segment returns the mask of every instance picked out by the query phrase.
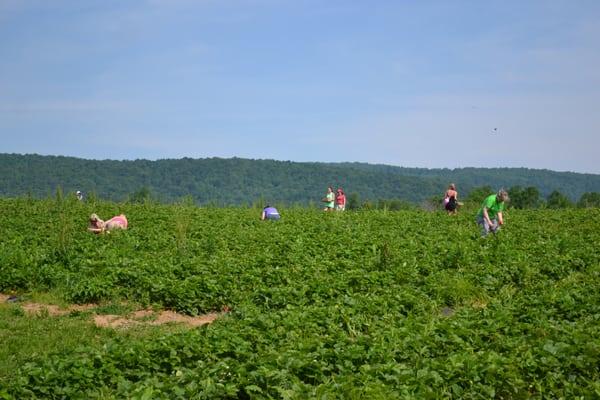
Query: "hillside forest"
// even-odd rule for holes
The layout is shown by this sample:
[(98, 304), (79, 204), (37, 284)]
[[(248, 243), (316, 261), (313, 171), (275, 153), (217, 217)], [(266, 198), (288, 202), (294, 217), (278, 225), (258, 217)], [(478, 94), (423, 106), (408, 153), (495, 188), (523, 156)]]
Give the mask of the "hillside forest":
[(199, 205), (227, 206), (261, 204), (318, 206), (328, 186), (344, 188), (348, 199), (348, 208), (381, 208), (396, 209), (416, 207), (435, 207), (450, 182), (455, 182), (462, 200), (478, 202), (487, 194), (505, 187), (511, 196), (511, 206), (517, 208), (561, 208), (573, 206), (592, 207), (600, 205), (600, 175), (521, 168), (475, 168), (441, 169), (410, 168), (362, 163), (317, 163), (229, 158), (138, 160), (92, 160), (60, 156), (0, 154), (0, 197), (28, 196), (42, 198), (55, 195), (58, 190), (66, 195), (80, 189), (87, 198), (100, 198), (115, 201), (140, 202), (150, 200), (165, 203), (177, 202), (185, 198)]

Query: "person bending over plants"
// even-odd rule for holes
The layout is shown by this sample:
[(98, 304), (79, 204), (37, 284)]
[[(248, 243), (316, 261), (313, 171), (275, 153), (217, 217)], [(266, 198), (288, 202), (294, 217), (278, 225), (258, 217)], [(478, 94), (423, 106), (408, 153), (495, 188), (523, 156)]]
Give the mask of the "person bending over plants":
[(95, 213), (91, 214), (89, 222), (88, 231), (98, 234), (104, 232), (104, 231), (109, 232), (114, 229), (127, 229), (128, 223), (126, 216), (123, 214), (118, 215), (106, 221), (101, 220)]
[(485, 198), (476, 218), (477, 223), (481, 228), (481, 236), (485, 237), (491, 232), (495, 234), (504, 223), (502, 213), (505, 207), (505, 202), (509, 199), (508, 194), (504, 189), (500, 189), (497, 194), (492, 194)]
[(263, 220), (278, 220), (280, 219), (280, 215), (276, 208), (269, 205), (266, 205), (262, 211), (260, 219)]

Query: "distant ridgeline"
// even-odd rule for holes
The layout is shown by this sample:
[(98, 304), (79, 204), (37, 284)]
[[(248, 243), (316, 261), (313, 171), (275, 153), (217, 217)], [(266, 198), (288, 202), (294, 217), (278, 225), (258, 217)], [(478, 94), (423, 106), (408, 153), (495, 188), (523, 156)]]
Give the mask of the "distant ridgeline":
[(418, 203), (436, 196), (441, 198), (449, 183), (455, 182), (463, 199), (474, 188), (484, 186), (494, 188), (520, 186), (535, 186), (544, 197), (557, 189), (575, 202), (585, 192), (600, 192), (600, 175), (517, 168), (481, 168), (435, 169), (409, 168), (361, 163), (311, 163), (233, 158), (179, 159), (121, 161), (107, 160), (90, 160), (59, 156), (0, 154), (0, 196), (25, 196), (44, 197), (55, 195), (58, 186), (66, 193), (82, 190), (86, 194), (94, 193), (100, 198), (122, 201), (136, 194), (144, 193), (159, 201), (172, 202), (189, 195), (200, 204), (212, 203), (220, 205), (251, 204), (256, 201), (276, 203), (297, 204), (319, 203), (329, 185), (344, 188), (347, 195), (353, 195), (361, 200), (398, 199)]

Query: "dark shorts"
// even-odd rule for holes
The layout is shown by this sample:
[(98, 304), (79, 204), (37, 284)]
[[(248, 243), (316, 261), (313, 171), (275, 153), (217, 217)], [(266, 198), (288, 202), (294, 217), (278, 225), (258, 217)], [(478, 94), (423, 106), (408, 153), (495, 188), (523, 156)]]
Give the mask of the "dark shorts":
[(452, 199), (451, 198), (445, 206), (445, 209), (448, 211), (455, 211), (457, 207), (457, 203), (456, 200)]

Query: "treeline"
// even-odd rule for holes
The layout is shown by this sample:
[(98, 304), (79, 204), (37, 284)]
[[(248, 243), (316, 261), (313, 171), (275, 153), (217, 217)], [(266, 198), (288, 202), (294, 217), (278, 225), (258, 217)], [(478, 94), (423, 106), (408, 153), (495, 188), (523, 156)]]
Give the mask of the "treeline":
[[(507, 189), (510, 199), (507, 205), (508, 208), (523, 209), (533, 209), (546, 208), (550, 209), (569, 208), (600, 208), (600, 192), (589, 192), (582, 194), (578, 201), (573, 201), (565, 194), (557, 190), (553, 191), (548, 195), (544, 197), (536, 187), (530, 186), (525, 188), (517, 185)], [(443, 207), (441, 205), (443, 200), (441, 196), (435, 196), (418, 204), (398, 199), (379, 199), (375, 201), (366, 200), (368, 201), (361, 202), (359, 196), (354, 193), (348, 198), (347, 209), (351, 210), (366, 209), (381, 209), (394, 210), (415, 209), (419, 208), (432, 211)], [(471, 209), (480, 207), (485, 197), (496, 192), (491, 186), (487, 185), (472, 189), (463, 201), (465, 207)]]
[[(508, 203), (508, 208), (525, 209), (548, 208), (552, 209), (576, 207), (583, 208), (600, 207), (600, 193), (596, 192), (587, 192), (582, 194), (578, 201), (573, 201), (565, 194), (560, 191), (556, 190), (544, 197), (537, 188), (532, 186), (522, 187), (518, 185), (507, 189), (510, 199)], [(472, 191), (467, 198), (468, 201), (478, 204), (488, 195), (495, 191), (489, 186), (483, 186)]]
[[(408, 168), (360, 163), (303, 163), (284, 161), (233, 158), (181, 159), (117, 161), (113, 160), (90, 160), (59, 156), (0, 154), (0, 196), (23, 196), (42, 197), (53, 196), (59, 186), (65, 193), (82, 190), (86, 195), (117, 201), (141, 201), (148, 198), (161, 202), (175, 202), (185, 197), (197, 204), (238, 205), (266, 202), (282, 204), (318, 205), (328, 186), (343, 187), (346, 191), (349, 207), (398, 208), (423, 205), (441, 197), (450, 182), (456, 183), (463, 199), (467, 199), (473, 191), (488, 185), (493, 193), (500, 187), (511, 188), (514, 203), (524, 208), (548, 206), (555, 202), (548, 197), (557, 191), (563, 204), (579, 204), (585, 194), (584, 202), (594, 204), (595, 198), (591, 193), (600, 192), (600, 175), (517, 168), (492, 168), (430, 169)], [(532, 194), (522, 202), (518, 188), (537, 190), (537, 201)]]

